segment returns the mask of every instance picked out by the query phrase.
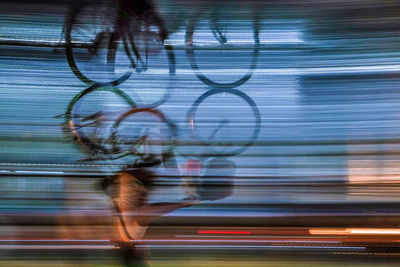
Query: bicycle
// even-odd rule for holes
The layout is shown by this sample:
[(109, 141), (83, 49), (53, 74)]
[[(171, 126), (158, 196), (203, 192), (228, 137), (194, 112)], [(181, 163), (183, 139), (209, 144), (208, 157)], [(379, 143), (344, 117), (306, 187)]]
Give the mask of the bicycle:
[[(213, 157), (218, 156), (224, 156), (222, 157), (233, 156), (242, 153), (256, 141), (259, 135), (261, 127), (261, 118), (260, 113), (254, 101), (244, 93), (235, 89), (212, 89), (203, 94), (196, 100), (187, 114), (187, 119), (193, 133), (198, 144), (206, 148), (205, 152), (200, 153), (200, 155)], [(212, 115), (209, 113), (212, 109)]]
[(166, 160), (171, 156), (171, 152), (176, 142), (177, 131), (176, 126), (165, 117), (162, 112), (154, 108), (138, 108), (131, 97), (116, 87), (100, 85), (96, 84), (79, 93), (71, 100), (63, 117), (67, 132), (72, 134), (73, 139), (86, 149), (85, 153), (91, 156), (80, 161), (96, 161), (107, 160), (118, 161), (122, 164), (133, 168), (159, 164), (161, 160)]
[[(122, 17), (124, 6), (101, 2), (104, 4), (95, 6), (85, 5), (71, 8), (64, 27), (68, 64), (75, 75), (83, 82), (90, 85), (96, 83), (109, 83), (113, 85), (118, 85), (130, 78), (133, 73), (143, 74), (149, 70), (149, 62), (158, 62), (157, 70), (167, 70), (170, 76), (175, 75), (175, 57), (172, 45), (168, 45), (163, 41), (173, 33), (168, 33), (159, 14), (151, 7), (145, 18), (129, 14)], [(224, 16), (220, 6), (214, 5), (213, 12), (208, 12), (201, 8), (188, 19), (185, 34), (185, 50), (191, 66), (198, 79), (209, 87), (226, 88), (235, 88), (247, 82), (252, 76), (257, 65), (260, 47), (259, 30), (260, 32), (259, 17), (256, 11), (252, 11), (251, 17), (233, 13), (228, 17)], [(220, 80), (221, 70), (214, 68), (210, 62), (201, 62), (205, 59), (212, 57), (237, 58), (239, 52), (241, 63), (236, 65), (236, 69), (222, 68), (222, 72), (230, 72)], [(221, 59), (214, 66), (221, 68)], [(119, 41), (122, 41), (123, 49), (119, 49)], [(149, 61), (149, 55), (156, 57)], [(243, 76), (242, 70), (246, 70)], [(248, 36), (243, 36), (244, 32)]]
[[(234, 88), (243, 84), (249, 80), (253, 74), (256, 68), (260, 49), (260, 42), (259, 33), (260, 29), (259, 20), (259, 16), (256, 11), (251, 11), (251, 17), (245, 16), (239, 12), (234, 12), (241, 9), (241, 7), (234, 7), (232, 13), (226, 12), (228, 8), (225, 2), (222, 10), (221, 5), (214, 4), (211, 13), (201, 9), (193, 16), (189, 20), (186, 29), (185, 37), (186, 53), (190, 63), (191, 67), (198, 79), (208, 86), (214, 88)], [(236, 59), (233, 69), (232, 67), (232, 58)], [(218, 59), (218, 62), (213, 61), (214, 57)], [(229, 65), (222, 65), (224, 61)], [(241, 73), (244, 69), (246, 74)]]
[(175, 76), (175, 59), (172, 46), (164, 44), (166, 34), (162, 21), (154, 9), (150, 8), (150, 12), (143, 15), (139, 15), (128, 9), (127, 1), (120, 1), (116, 3), (112, 1), (101, 1), (96, 3), (76, 1), (72, 3), (69, 13), (66, 18), (63, 31), (66, 44), (66, 53), (69, 66), (75, 75), (83, 82), (89, 85), (108, 83), (115, 86), (121, 84), (134, 74), (138, 75), (148, 73), (152, 68), (154, 72), (150, 74), (160, 75), (160, 71), (168, 70), (163, 76)]
[[(94, 85), (75, 96), (70, 102), (64, 115), (66, 130), (82, 145), (87, 149), (88, 154), (102, 156), (91, 158), (95, 160), (108, 159), (112, 160), (123, 159), (128, 162), (132, 162), (132, 157), (143, 161), (148, 156), (162, 155), (166, 159), (172, 156), (177, 137), (177, 128), (172, 122), (168, 121), (161, 112), (153, 108), (137, 108), (135, 102), (121, 90), (115, 87), (108, 86)], [(220, 156), (233, 156), (243, 152), (257, 140), (261, 127), (261, 119), (259, 110), (253, 100), (242, 92), (234, 89), (214, 89), (206, 92), (196, 100), (187, 114), (187, 120), (195, 139), (195, 143), (206, 149), (206, 151), (200, 151), (196, 156), (207, 156), (211, 157)], [(210, 108), (213, 108), (212, 117), (210, 113)], [(156, 142), (151, 141), (150, 137), (156, 140)], [(128, 110), (122, 114), (121, 110)]]

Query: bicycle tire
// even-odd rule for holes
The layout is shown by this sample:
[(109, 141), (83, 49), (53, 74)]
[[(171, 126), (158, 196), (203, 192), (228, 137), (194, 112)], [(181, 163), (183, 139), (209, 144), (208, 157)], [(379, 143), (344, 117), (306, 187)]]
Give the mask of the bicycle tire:
[[(134, 96), (137, 106), (144, 108), (154, 108), (166, 102), (171, 95), (172, 89), (175, 88), (176, 63), (173, 45), (163, 44), (161, 49), (162, 50), (155, 54), (149, 54), (146, 56), (150, 57), (151, 64), (150, 69), (167, 69), (167, 72), (164, 76), (159, 73), (155, 74), (150, 71), (144, 71), (143, 75), (139, 72), (134, 73), (132, 78), (129, 83), (123, 85), (128, 85), (127, 86), (140, 89), (141, 90), (133, 90), (132, 93)], [(122, 40), (125, 51), (127, 54), (131, 53), (129, 49), (129, 36), (123, 36)], [(141, 43), (136, 39), (135, 44), (139, 54), (145, 54), (139, 48)], [(156, 100), (144, 100), (142, 99), (150, 96), (152, 97), (156, 96)], [(153, 65), (154, 61), (158, 64)], [(161, 94), (157, 93), (161, 91)]]
[[(96, 20), (103, 19), (107, 19), (111, 21), (113, 17), (108, 13), (104, 14), (98, 14), (95, 12), (99, 12), (100, 8), (85, 4), (71, 10), (69, 16), (66, 21), (65, 31), (66, 53), (67, 61), (70, 68), (75, 75), (77, 77), (83, 82), (88, 85), (109, 83), (115, 86), (120, 84), (129, 79), (133, 72), (133, 68), (130, 63), (127, 63), (126, 69), (122, 70), (116, 77), (111, 77), (104, 80), (99, 80), (100, 78), (89, 77), (93, 74), (85, 73), (84, 66), (80, 66), (77, 56), (78, 52), (74, 49), (81, 49), (81, 54), (90, 58), (90, 54), (89, 49), (91, 41), (92, 42), (90, 34), (86, 37), (82, 32), (82, 36), (76, 35), (73, 32), (81, 32), (80, 28), (86, 31), (85, 23), (88, 23), (90, 28), (101, 27), (111, 27), (113, 22), (103, 23), (104, 24), (90, 21), (90, 22), (85, 21), (85, 19), (89, 20), (91, 19)], [(109, 71), (105, 71), (101, 76), (105, 76)], [(77, 38), (84, 39), (78, 43)], [(97, 71), (93, 71), (94, 75), (98, 75)], [(107, 53), (110, 53), (110, 48), (107, 48)], [(88, 63), (87, 66), (93, 65), (92, 63)], [(109, 9), (104, 12), (110, 12)], [(107, 8), (108, 6), (102, 8)], [(94, 39), (96, 39), (96, 35)]]
[[(203, 72), (200, 67), (196, 58), (194, 35), (200, 16), (194, 16), (189, 21), (186, 28), (185, 39), (185, 46), (186, 54), (189, 60), (190, 65), (195, 74), (199, 80), (209, 87), (213, 88), (232, 89), (242, 85), (248, 81), (252, 76), (256, 68), (259, 55), (260, 47), (259, 30), (259, 26), (258, 17), (256, 16), (252, 19), (253, 29), (253, 46), (251, 49), (251, 57), (250, 64), (245, 74), (239, 78), (234, 81), (225, 82), (221, 82), (215, 81), (211, 78), (207, 77)], [(207, 20), (211, 21), (212, 17)]]
[[(118, 141), (117, 144), (123, 144), (113, 149), (120, 152), (131, 148), (138, 144), (130, 141), (133, 139), (139, 140), (145, 136), (147, 142), (147, 135), (142, 135), (145, 126), (138, 119), (139, 115), (147, 114), (156, 119), (156, 123), (161, 123), (166, 128), (160, 129), (159, 133), (161, 138), (161, 132), (166, 129), (167, 133), (163, 135), (164, 139), (160, 139), (159, 144), (155, 143), (154, 147), (148, 149), (154, 149), (149, 153), (141, 155), (140, 148), (134, 147), (133, 150), (140, 152), (136, 154), (134, 153), (128, 154), (124, 159), (124, 164), (132, 168), (137, 168), (145, 166), (153, 166), (158, 165), (166, 161), (171, 157), (174, 156), (174, 149), (177, 136), (177, 129), (175, 125), (167, 119), (161, 111), (153, 108), (133, 108), (120, 116), (116, 121), (112, 128), (113, 134)], [(154, 122), (150, 122), (153, 123), (151, 129), (157, 131), (157, 126)], [(132, 136), (139, 131), (140, 135)], [(152, 143), (146, 142), (144, 145), (145, 146)], [(145, 125), (148, 125), (149, 121), (145, 121)], [(161, 146), (161, 152), (157, 146)], [(149, 148), (144, 147), (144, 151)], [(136, 115), (136, 119), (132, 117)]]
[[(205, 122), (198, 122), (196, 116), (200, 106), (208, 99), (219, 94), (227, 94), (239, 98), (246, 105), (250, 108), (252, 119), (254, 121), (251, 132), (246, 140), (240, 140), (238, 147), (224, 152), (222, 152), (214, 146), (202, 156), (233, 156), (242, 153), (252, 145), (258, 138), (261, 127), (261, 115), (254, 101), (244, 93), (235, 89), (212, 89), (203, 94), (196, 100), (187, 114), (187, 118), (193, 134), (197, 143), (198, 144), (204, 146), (210, 146), (210, 140), (201, 136), (199, 133), (202, 123), (206, 124), (206, 123), (210, 124), (210, 120), (217, 120), (217, 112), (215, 112), (216, 104), (208, 107), (212, 108), (215, 114), (212, 116), (209, 115), (203, 116)], [(238, 131), (243, 130), (246, 125), (241, 122), (238, 128)], [(230, 108), (227, 113), (230, 117), (234, 109)], [(221, 103), (215, 103), (217, 104), (221, 104), (219, 108), (223, 108)], [(218, 131), (219, 129), (213, 129), (212, 135), (215, 130)], [(229, 136), (222, 136), (226, 139)], [(239, 115), (243, 111), (239, 110)], [(246, 120), (250, 118), (243, 118)]]
[(79, 93), (69, 102), (65, 116), (65, 124), (68, 125), (68, 130), (72, 135), (74, 140), (78, 141), (82, 145), (86, 148), (93, 154), (99, 153), (107, 155), (113, 153), (112, 149), (105, 147), (104, 145), (89, 137), (82, 128), (80, 121), (79, 123), (80, 115), (80, 101), (86, 97), (91, 95), (89, 94), (96, 91), (107, 91), (113, 94), (117, 97), (122, 99), (124, 103), (131, 107), (135, 107), (135, 102), (125, 93), (121, 90), (115, 87), (112, 87), (95, 84)]

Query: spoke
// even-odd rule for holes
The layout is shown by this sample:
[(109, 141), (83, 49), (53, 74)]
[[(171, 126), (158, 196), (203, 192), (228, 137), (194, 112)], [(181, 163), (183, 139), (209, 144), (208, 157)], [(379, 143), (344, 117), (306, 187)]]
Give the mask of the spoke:
[[(222, 45), (226, 43), (227, 43), (226, 33), (226, 29), (223, 27), (221, 25), (216, 19), (217, 18), (212, 18), (210, 22), (211, 25), (210, 25), (212, 33), (217, 41)], [(223, 31), (225, 30), (225, 36), (223, 32)]]
[(97, 121), (95, 121), (90, 123), (82, 125), (81, 125), (78, 127), (76, 127), (77, 131), (79, 129), (93, 125), (97, 123)]
[(86, 120), (96, 119), (102, 116), (104, 116), (103, 112), (101, 111), (94, 113), (83, 118), (82, 121), (88, 121)]
[(209, 138), (209, 140), (212, 140), (220, 129), (221, 129), (223, 125), (227, 124), (229, 121), (228, 119), (225, 119), (221, 120), (221, 121), (217, 128), (215, 129), (214, 130), (211, 134)]

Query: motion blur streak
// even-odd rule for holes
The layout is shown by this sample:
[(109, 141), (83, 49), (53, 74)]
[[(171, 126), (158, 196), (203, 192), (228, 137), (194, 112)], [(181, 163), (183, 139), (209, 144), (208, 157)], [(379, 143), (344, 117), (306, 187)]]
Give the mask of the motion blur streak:
[(400, 250), (400, 0), (300, 0), (296, 1), (226, 0), (2, 0), (0, 11), (0, 216), (0, 266), (139, 266), (141, 262), (156, 267), (233, 266), (237, 267), (270, 266), (399, 266)]
[(200, 234), (251, 234), (251, 232), (239, 231), (220, 231), (214, 230), (216, 231), (208, 230), (210, 231), (201, 230), (197, 232)]
[(342, 230), (340, 229), (311, 229), (309, 230), (310, 234), (315, 235), (322, 235), (335, 234), (339, 235), (350, 234), (360, 234), (385, 235), (400, 235), (400, 229), (389, 229), (359, 228), (347, 228)]

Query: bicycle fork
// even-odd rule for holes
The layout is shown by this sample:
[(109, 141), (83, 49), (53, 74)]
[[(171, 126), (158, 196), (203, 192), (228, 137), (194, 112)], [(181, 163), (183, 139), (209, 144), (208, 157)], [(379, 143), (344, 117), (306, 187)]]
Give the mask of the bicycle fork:
[(118, 41), (120, 37), (118, 33), (114, 31), (114, 32), (111, 33), (110, 39), (108, 44), (107, 55), (107, 67), (108, 71), (114, 73), (115, 71), (115, 67), (116, 55), (118, 47)]

